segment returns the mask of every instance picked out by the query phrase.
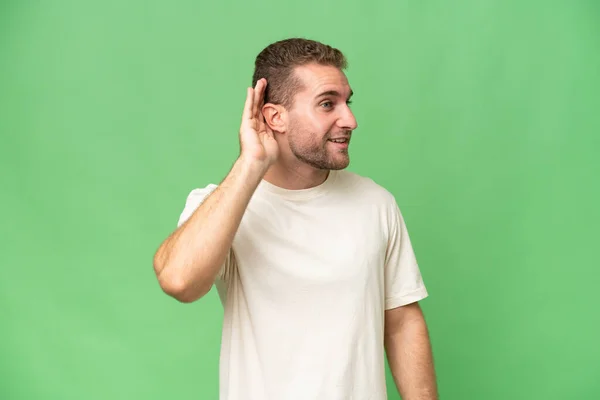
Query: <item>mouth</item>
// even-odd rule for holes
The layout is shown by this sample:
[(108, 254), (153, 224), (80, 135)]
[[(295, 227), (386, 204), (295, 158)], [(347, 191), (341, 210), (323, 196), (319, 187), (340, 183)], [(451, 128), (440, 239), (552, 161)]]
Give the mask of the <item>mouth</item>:
[(327, 140), (332, 143), (337, 147), (342, 148), (347, 148), (349, 144), (350, 140), (350, 138), (349, 137), (346, 137), (342, 138), (334, 138)]

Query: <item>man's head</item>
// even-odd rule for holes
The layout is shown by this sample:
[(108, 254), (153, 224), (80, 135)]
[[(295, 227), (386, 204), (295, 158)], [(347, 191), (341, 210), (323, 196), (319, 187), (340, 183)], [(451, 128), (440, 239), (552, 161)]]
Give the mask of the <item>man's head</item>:
[(289, 161), (298, 161), (317, 169), (343, 169), (349, 164), (349, 158), (347, 149), (351, 133), (357, 126), (356, 120), (348, 105), (352, 92), (343, 70), (347, 67), (347, 61), (340, 51), (322, 43), (305, 39), (287, 39), (269, 45), (256, 57), (253, 87), (260, 78), (266, 78), (267, 82), (263, 112), (267, 123), (275, 131), (283, 156)]

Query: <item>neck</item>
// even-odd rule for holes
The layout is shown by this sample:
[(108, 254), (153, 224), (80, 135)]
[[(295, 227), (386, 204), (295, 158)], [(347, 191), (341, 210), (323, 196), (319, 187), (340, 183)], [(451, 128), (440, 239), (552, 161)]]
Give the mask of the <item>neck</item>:
[(321, 170), (306, 165), (296, 166), (289, 165), (279, 162), (270, 167), (263, 179), (276, 186), (289, 190), (299, 190), (311, 188), (322, 184), (327, 178), (329, 174), (329, 170)]

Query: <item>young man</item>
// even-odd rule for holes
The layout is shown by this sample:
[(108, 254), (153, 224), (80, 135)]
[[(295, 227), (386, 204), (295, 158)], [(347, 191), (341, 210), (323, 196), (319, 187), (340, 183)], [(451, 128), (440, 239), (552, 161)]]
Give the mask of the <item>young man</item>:
[(225, 307), (220, 366), (220, 399), (225, 400), (386, 400), (385, 351), (397, 387), (404, 400), (438, 399), (428, 332), (418, 301), (427, 296), (404, 221), (393, 195), (372, 180), (344, 170), (349, 164), (349, 144), (357, 123), (349, 105), (352, 91), (345, 75), (346, 61), (341, 51), (311, 40), (289, 39), (271, 44), (256, 57), (253, 87), (248, 88), (239, 135), (241, 151), (228, 176), (219, 184), (191, 190), (176, 229), (161, 245), (154, 257), (154, 268), (162, 290), (182, 302), (195, 302), (215, 285)]

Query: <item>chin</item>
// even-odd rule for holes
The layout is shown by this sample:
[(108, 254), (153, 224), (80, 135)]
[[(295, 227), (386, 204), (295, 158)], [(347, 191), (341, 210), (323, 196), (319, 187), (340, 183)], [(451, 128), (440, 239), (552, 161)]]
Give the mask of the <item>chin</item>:
[(349, 165), (349, 163), (345, 163), (343, 164), (339, 164), (334, 166), (334, 168), (329, 168), (332, 170), (342, 170), (348, 167)]
[(341, 170), (347, 168), (350, 162), (349, 156), (347, 152), (322, 152), (319, 154), (315, 152), (296, 152), (292, 151), (292, 152), (297, 160), (313, 168), (321, 170)]
[(342, 170), (348, 167), (350, 162), (350, 161), (347, 157), (344, 161), (340, 160), (329, 163), (328, 168), (326, 169), (333, 170)]

